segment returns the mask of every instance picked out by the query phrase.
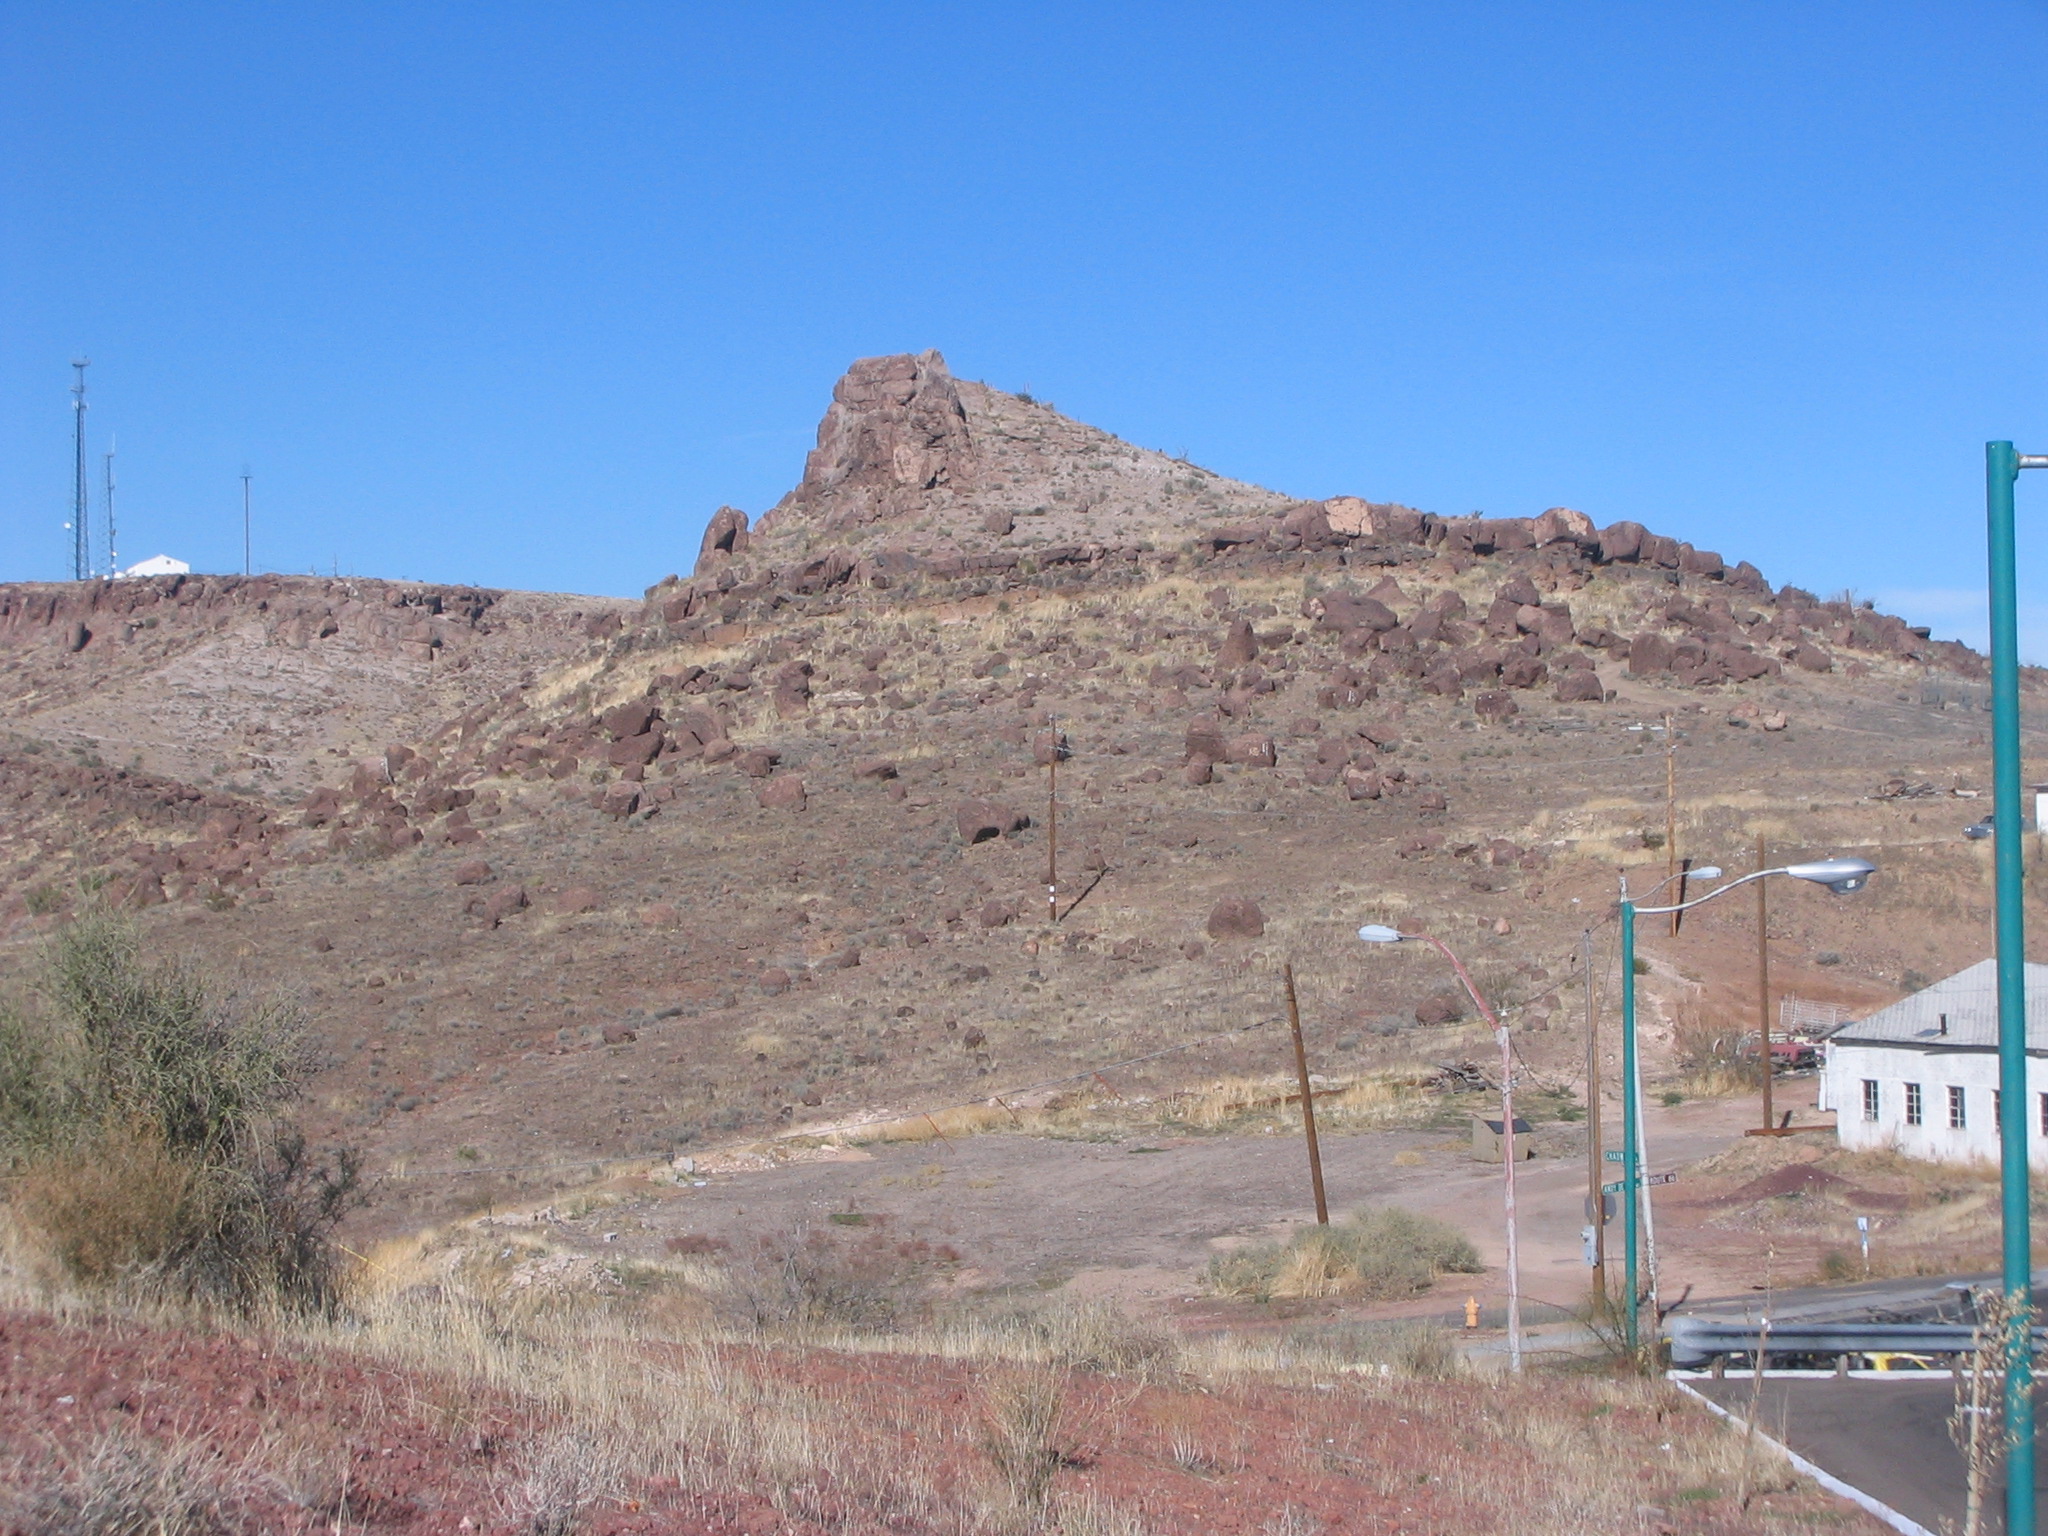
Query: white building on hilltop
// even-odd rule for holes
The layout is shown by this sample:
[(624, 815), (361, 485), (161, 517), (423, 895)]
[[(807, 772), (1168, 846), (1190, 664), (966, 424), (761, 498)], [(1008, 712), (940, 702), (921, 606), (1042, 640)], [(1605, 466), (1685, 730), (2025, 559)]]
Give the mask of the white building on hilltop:
[(191, 568), (188, 563), (163, 554), (159, 554), (141, 561), (118, 573), (120, 578), (142, 578), (169, 575), (184, 575), (190, 573)]
[[(1997, 1160), (2003, 1107), (1999, 1090), (1995, 962), (1987, 959), (1842, 1029), (1826, 1042), (1818, 1107), (1836, 1111), (1839, 1144), (1854, 1150), (1894, 1149), (1906, 1155), (1932, 1161)], [(2031, 1165), (2048, 1169), (2048, 965), (2030, 963), (2025, 966), (2027, 1013), (2027, 1120)]]

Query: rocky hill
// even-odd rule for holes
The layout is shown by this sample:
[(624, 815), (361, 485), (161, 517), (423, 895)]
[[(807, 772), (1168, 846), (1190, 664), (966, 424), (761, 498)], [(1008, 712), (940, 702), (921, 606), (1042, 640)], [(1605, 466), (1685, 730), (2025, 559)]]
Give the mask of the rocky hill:
[[(1786, 852), (1875, 849), (1887, 873), (1853, 904), (1788, 895), (1780, 976), (1813, 996), (1878, 997), (1981, 952), (1982, 871), (1943, 795), (1976, 787), (1983, 659), (1869, 607), (1772, 584), (1749, 563), (1560, 507), (1525, 518), (1455, 519), (1355, 497), (1303, 502), (1128, 445), (1038, 403), (954, 377), (928, 353), (860, 361), (839, 383), (798, 486), (758, 519), (722, 508), (688, 577), (665, 578), (637, 604), (365, 582), (218, 579), (0, 589), (1, 920), (16, 954), (87, 885), (134, 906), (174, 944), (306, 993), (330, 1053), (319, 1105), (434, 1210), (569, 1159), (693, 1148), (1072, 1078), (1145, 1094), (1201, 1074), (1269, 1069), (1276, 1043), (1259, 1030), (1111, 1073), (1107, 1065), (1276, 1017), (1278, 960), (1294, 959), (1325, 1064), (1460, 1059), (1475, 1043), (1428, 957), (1363, 951), (1348, 935), (1370, 918), (1428, 925), (1463, 941), (1539, 1068), (1568, 1076), (1583, 1045), (1564, 1026), (1564, 956), (1607, 913), (1619, 864), (1662, 878), (1666, 718), (1678, 739), (1679, 851), (1741, 868), (1758, 833)], [(1744, 914), (1711, 909), (1654, 953), (1666, 1005), (1739, 1009)], [(1049, 764), (1059, 754), (1056, 923), (1047, 919)]]

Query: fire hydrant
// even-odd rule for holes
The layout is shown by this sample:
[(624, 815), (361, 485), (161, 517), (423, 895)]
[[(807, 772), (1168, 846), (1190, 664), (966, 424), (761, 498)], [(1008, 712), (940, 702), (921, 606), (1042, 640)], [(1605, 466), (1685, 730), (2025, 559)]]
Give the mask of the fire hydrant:
[(1479, 1322), (1479, 1305), (1475, 1297), (1468, 1296), (1465, 1305), (1465, 1328), (1470, 1329), (1477, 1329)]

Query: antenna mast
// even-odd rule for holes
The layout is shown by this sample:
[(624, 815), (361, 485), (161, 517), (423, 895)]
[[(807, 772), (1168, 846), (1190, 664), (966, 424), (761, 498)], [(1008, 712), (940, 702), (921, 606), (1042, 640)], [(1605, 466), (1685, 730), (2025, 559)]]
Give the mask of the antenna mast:
[(71, 530), (73, 534), (73, 579), (83, 581), (90, 574), (90, 556), (88, 484), (85, 432), (86, 394), (85, 371), (91, 360), (81, 357), (72, 362), (77, 375), (72, 391), (74, 399), (74, 491)]
[(116, 486), (114, 467), (116, 445), (114, 437), (110, 435), (109, 446), (104, 455), (104, 488), (107, 546), (107, 574), (111, 577), (118, 574), (119, 569), (116, 548), (115, 492)]
[(251, 554), (250, 511), (250, 473), (246, 465), (241, 477), (243, 492), (244, 532), (244, 576), (252, 575)]

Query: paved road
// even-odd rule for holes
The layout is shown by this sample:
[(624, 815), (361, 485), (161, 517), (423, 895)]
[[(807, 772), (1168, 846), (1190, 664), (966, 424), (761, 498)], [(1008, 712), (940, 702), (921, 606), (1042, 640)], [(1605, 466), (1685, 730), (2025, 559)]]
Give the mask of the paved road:
[[(1953, 1407), (1952, 1383), (1948, 1379), (1884, 1381), (1768, 1378), (1762, 1385), (1758, 1427), (1820, 1467), (1883, 1502), (1932, 1531), (1940, 1531), (1944, 1520), (1961, 1529), (1966, 1491), (1963, 1461), (1948, 1434), (1947, 1421)], [(1687, 1383), (1731, 1411), (1748, 1418), (1754, 1398), (1754, 1382), (1732, 1374), (1724, 1380), (1694, 1379)], [(1986, 1532), (2003, 1532), (2003, 1483), (1988, 1494)], [(2042, 1491), (2048, 1494), (2048, 1457), (2037, 1449), (2037, 1461), (2043, 1461)]]

